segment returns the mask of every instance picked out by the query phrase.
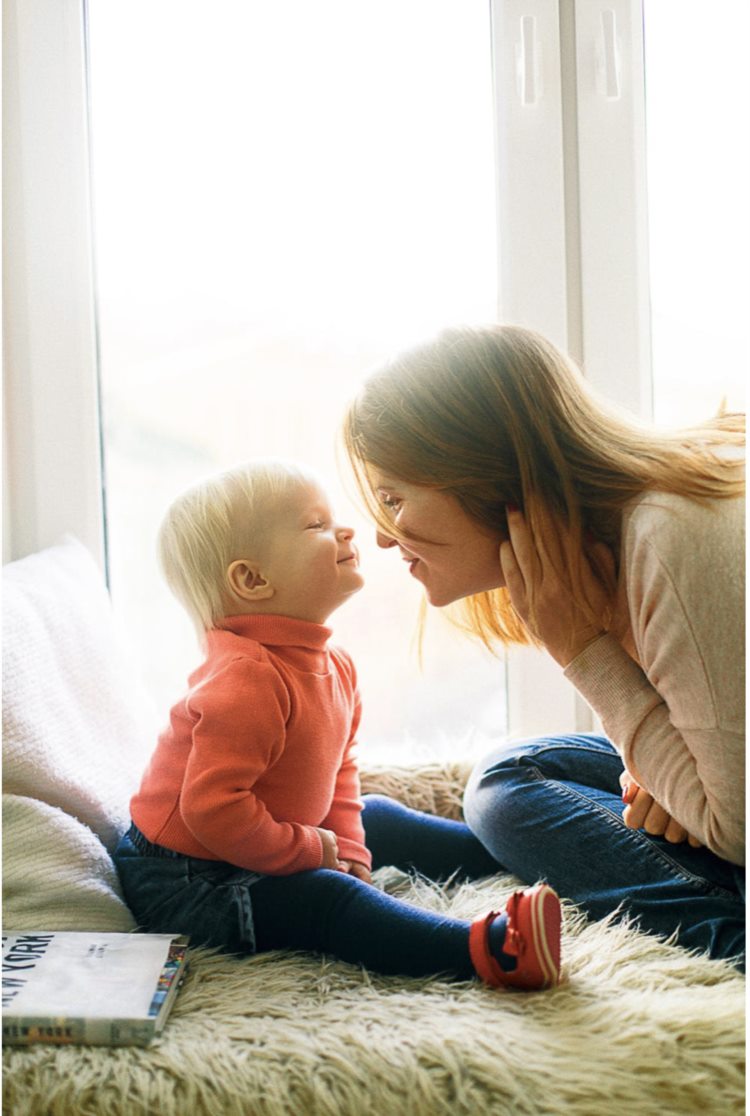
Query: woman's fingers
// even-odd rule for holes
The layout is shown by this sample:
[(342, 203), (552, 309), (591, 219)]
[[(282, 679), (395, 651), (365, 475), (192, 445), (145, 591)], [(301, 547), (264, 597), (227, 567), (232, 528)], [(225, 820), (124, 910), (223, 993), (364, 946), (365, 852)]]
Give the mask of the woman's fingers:
[(525, 517), (516, 507), (507, 507), (509, 541), (501, 545), (501, 563), (513, 606), (535, 639), (540, 642), (560, 665), (565, 667), (587, 646), (602, 634), (608, 625), (598, 617), (611, 611), (606, 593), (584, 556), (581, 565), (581, 591), (588, 604), (584, 603), (571, 584), (565, 552), (565, 527), (561, 520), (540, 505), (534, 535), (530, 530)]
[(522, 620), (526, 621), (528, 617), (526, 583), (520, 566), (518, 562), (511, 542), (505, 541), (500, 545), (499, 556), (504, 582), (510, 596), (512, 605)]
[(633, 803), (638, 792), (639, 788), (638, 784), (633, 780), (629, 772), (623, 771), (620, 777), (620, 783), (622, 790), (622, 799), (625, 804), (629, 805)]
[(537, 524), (536, 533), (536, 547), (541, 567), (549, 567), (560, 569), (563, 550), (560, 532), (560, 522), (557, 517), (550, 513), (544, 504), (539, 503), (536, 520)]
[(664, 836), (666, 832), (668, 825), (672, 821), (671, 817), (664, 808), (654, 801), (649, 809), (644, 822), (643, 827), (648, 834), (655, 836)]
[(652, 835), (660, 835), (664, 833), (670, 816), (658, 805), (647, 791), (639, 787), (634, 798), (622, 815), (627, 826), (634, 829), (644, 829)]
[(540, 566), (540, 559), (524, 516), (516, 507), (508, 506), (506, 510), (510, 539), (510, 543), (515, 559), (525, 583), (538, 578)]
[(623, 801), (627, 804), (623, 814), (623, 820), (628, 827), (634, 829), (643, 829), (652, 836), (663, 836), (669, 843), (678, 844), (687, 841), (692, 848), (699, 848), (703, 845), (694, 837), (662, 807), (657, 803), (649, 793), (632, 781), (628, 772), (624, 771), (619, 778), (623, 791)]
[(688, 837), (687, 831), (678, 823), (671, 816), (663, 835), (668, 842), (676, 844), (683, 843)]

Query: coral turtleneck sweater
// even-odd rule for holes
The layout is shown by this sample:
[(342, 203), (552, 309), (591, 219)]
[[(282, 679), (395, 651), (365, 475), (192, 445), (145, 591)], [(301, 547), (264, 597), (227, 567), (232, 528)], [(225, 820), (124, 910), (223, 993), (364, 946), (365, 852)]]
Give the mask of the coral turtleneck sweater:
[(372, 865), (364, 840), (358, 772), (353, 753), (360, 712), (355, 670), (347, 653), (328, 646), (331, 630), (315, 623), (274, 615), (225, 617), (220, 628), (206, 632), (207, 660), (190, 676), (188, 693), (173, 709), (131, 805), (132, 820), (150, 841), (192, 857), (224, 861), (265, 874), (286, 875), (322, 866), (322, 843), (317, 826), (336, 832), (340, 857)]

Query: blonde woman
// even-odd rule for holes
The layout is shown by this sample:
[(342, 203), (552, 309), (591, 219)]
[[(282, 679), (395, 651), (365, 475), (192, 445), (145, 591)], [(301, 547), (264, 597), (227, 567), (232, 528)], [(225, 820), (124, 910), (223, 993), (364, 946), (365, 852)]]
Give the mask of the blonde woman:
[(346, 449), (378, 527), (378, 544), (398, 552), (434, 607), (462, 602), (458, 623), (487, 644), (532, 643), (547, 650), (600, 718), (605, 734), (560, 735), (506, 744), (476, 765), (464, 801), (466, 821), (498, 863), (527, 881), (543, 878), (596, 919), (616, 910), (636, 919), (642, 928), (744, 966), (744, 416), (726, 415), (694, 430), (668, 434), (646, 429), (610, 410), (589, 392), (577, 368), (552, 345), (528, 329), (498, 327), (451, 329), (372, 375), (350, 409), (343, 426)]

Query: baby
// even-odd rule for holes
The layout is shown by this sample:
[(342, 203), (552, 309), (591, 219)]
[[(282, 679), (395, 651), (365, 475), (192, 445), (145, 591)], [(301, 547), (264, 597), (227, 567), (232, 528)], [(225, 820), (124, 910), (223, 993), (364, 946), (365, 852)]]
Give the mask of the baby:
[(329, 644), (328, 617), (364, 585), (352, 529), (337, 523), (320, 483), (305, 467), (275, 460), (250, 462), (208, 478), (182, 494), (168, 509), (158, 540), (165, 579), (197, 626), (206, 658), (189, 679), (188, 692), (174, 707), (130, 807), (133, 823), (114, 854), (125, 896), (142, 930), (190, 934), (193, 945), (205, 944), (243, 955), (274, 948), (323, 952), (386, 974), (478, 976), (490, 985), (537, 989), (559, 982), (560, 908), (556, 893), (545, 884), (513, 894), (503, 912), (491, 912), (471, 923), (418, 909), (378, 890), (371, 882), (371, 869), (388, 863), (438, 879), (457, 873), (471, 879), (496, 873), (500, 867), (463, 823), (424, 814), (380, 795), (361, 796), (354, 750), (360, 713), (355, 668), (347, 653)]

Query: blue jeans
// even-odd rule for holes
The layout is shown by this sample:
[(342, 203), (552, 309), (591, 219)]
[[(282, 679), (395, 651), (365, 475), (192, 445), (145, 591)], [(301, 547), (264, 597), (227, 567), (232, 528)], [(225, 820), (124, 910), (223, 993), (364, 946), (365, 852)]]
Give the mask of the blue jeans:
[[(221, 862), (188, 857), (152, 844), (133, 826), (120, 842), (114, 856), (126, 899), (140, 927), (146, 931), (189, 934), (193, 945), (206, 944), (240, 954), (276, 949), (324, 952), (382, 973), (420, 976), (443, 972), (465, 980), (474, 974), (468, 951), (469, 923), (415, 908), (345, 873), (320, 869), (283, 876), (265, 876)], [(470, 879), (495, 873), (498, 865), (464, 824), (412, 810), (381, 795), (365, 796), (363, 821), (374, 868), (389, 865), (438, 879), (456, 874)]]
[(475, 767), (465, 792), (464, 807), (465, 820), (497, 862), (526, 882), (544, 877), (559, 894), (581, 906), (593, 920), (615, 911), (636, 918), (641, 929), (664, 937), (674, 933), (680, 945), (731, 960), (744, 971), (745, 930), (744, 871), (707, 850), (674, 843), (625, 827), (619, 779), (624, 764), (608, 739), (590, 734), (532, 739), (496, 749)]

